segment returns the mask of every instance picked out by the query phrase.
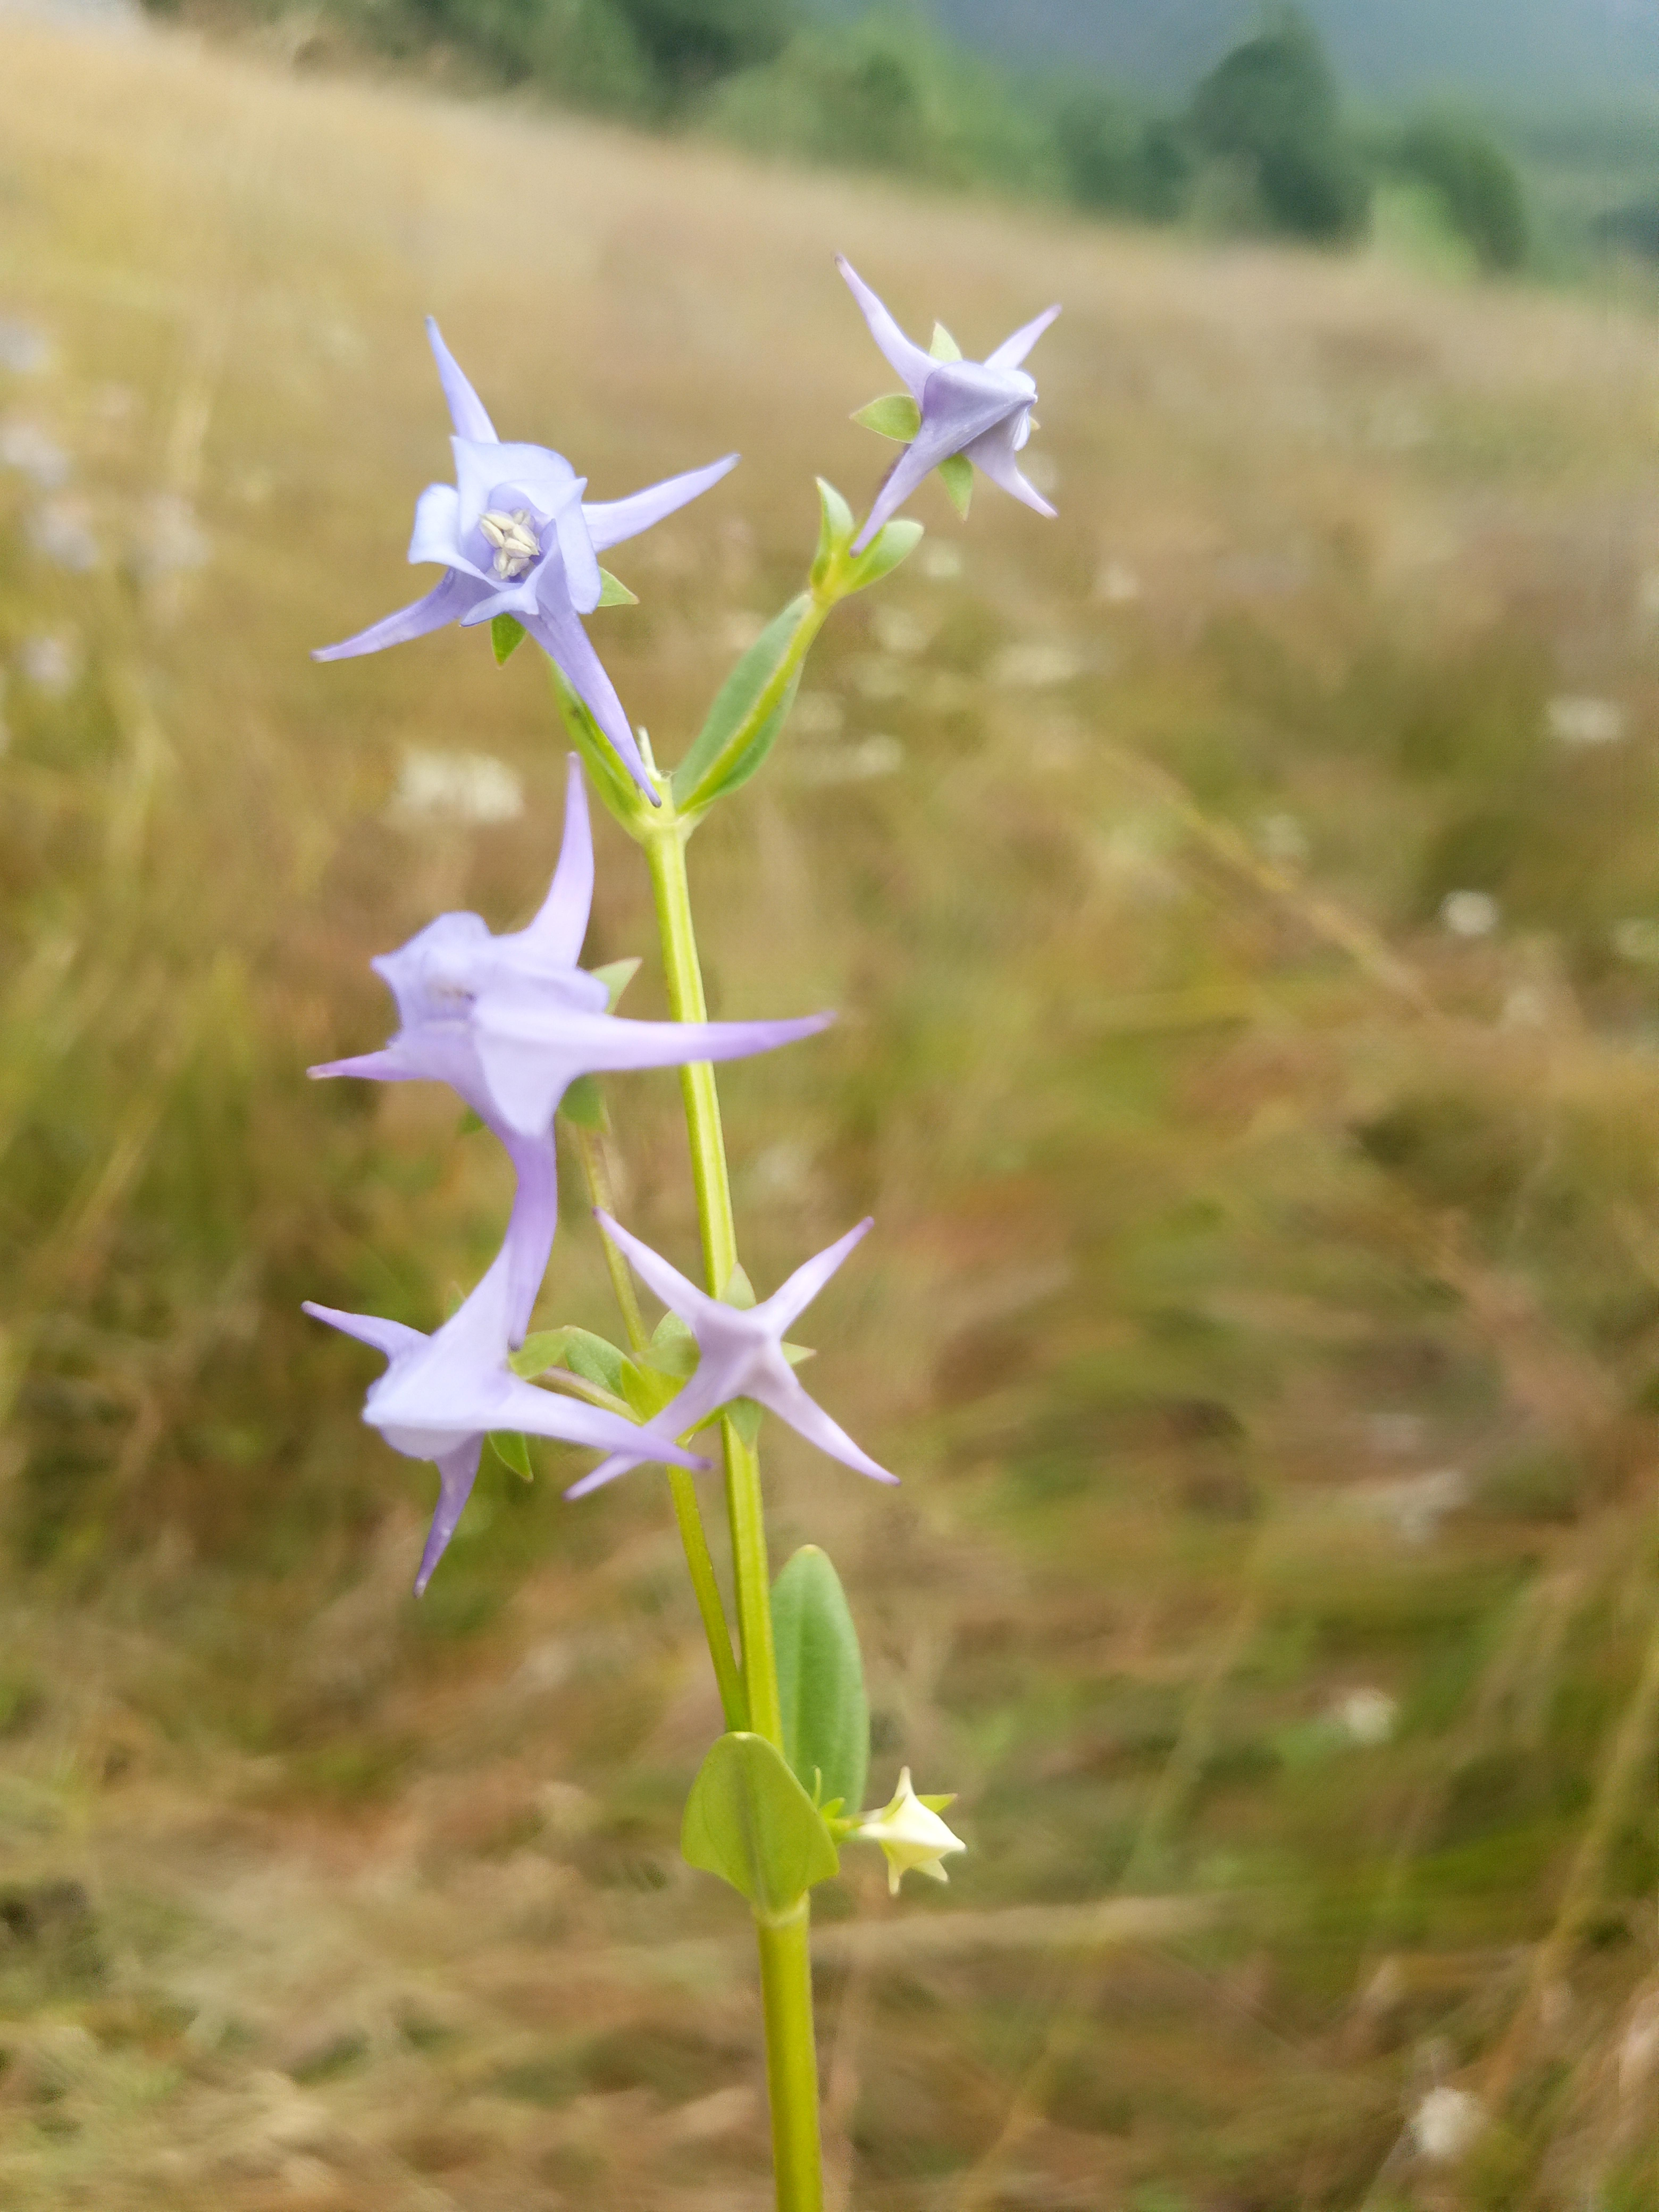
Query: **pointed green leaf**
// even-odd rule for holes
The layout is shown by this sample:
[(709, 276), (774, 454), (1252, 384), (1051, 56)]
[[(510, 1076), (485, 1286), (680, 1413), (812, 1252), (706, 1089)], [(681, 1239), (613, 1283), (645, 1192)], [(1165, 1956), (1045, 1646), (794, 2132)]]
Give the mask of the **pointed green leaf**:
[(599, 572), (602, 581), (601, 593), (598, 605), (601, 608), (622, 605), (639, 605), (638, 598), (613, 574), (602, 568)]
[(527, 1482), (533, 1481), (534, 1471), (531, 1462), (526, 1438), (522, 1434), (514, 1431), (490, 1431), (488, 1439), (495, 1454), (509, 1470)]
[(954, 362), (963, 359), (961, 349), (944, 325), (936, 320), (929, 350), (933, 359), (940, 362)]
[(740, 1263), (735, 1263), (720, 1295), (722, 1302), (739, 1310), (752, 1310), (757, 1303), (750, 1279)]
[(773, 1913), (787, 1912), (816, 1883), (830, 1878), (839, 1870), (838, 1855), (822, 1817), (775, 1749), (763, 1738), (744, 1731), (724, 1735), (713, 1746), (696, 1778), (684, 1811), (681, 1850), (688, 1864), (721, 1877), (758, 1909)]
[(628, 1364), (625, 1355), (616, 1346), (592, 1332), (572, 1327), (562, 1332), (565, 1343), (561, 1363), (582, 1379), (595, 1382), (619, 1396), (623, 1395), (623, 1370)]
[(965, 520), (969, 514), (973, 489), (973, 465), (964, 453), (949, 457), (939, 465), (938, 472), (960, 517)]
[(786, 1754), (797, 1777), (805, 1783), (819, 1774), (823, 1792), (855, 1806), (861, 1804), (868, 1766), (870, 1728), (859, 1640), (842, 1584), (826, 1553), (810, 1545), (795, 1553), (775, 1579), (771, 1599)]
[(867, 587), (891, 572), (907, 557), (924, 534), (924, 526), (907, 518), (888, 522), (852, 567), (848, 588), (853, 592)]
[(938, 1795), (921, 1795), (916, 1801), (928, 1810), (941, 1814), (956, 1802), (957, 1793), (947, 1793)]
[(508, 1358), (508, 1364), (514, 1375), (531, 1380), (554, 1367), (565, 1364), (569, 1339), (574, 1333), (568, 1327), (531, 1334)]
[(464, 1110), (458, 1125), (457, 1134), (463, 1137), (483, 1131), (486, 1125), (474, 1109), (468, 1108)]
[(787, 658), (798, 629), (812, 606), (810, 595), (802, 593), (777, 615), (736, 665), (720, 688), (696, 741), (672, 774), (675, 800), (684, 805), (696, 793), (704, 802), (740, 787), (758, 769), (784, 726), (799, 686), (799, 670), (793, 675), (781, 698), (744, 751), (723, 773), (717, 791), (698, 793), (699, 786)]
[(744, 1445), (752, 1449), (757, 1443), (764, 1415), (764, 1409), (753, 1399), (744, 1396), (732, 1400), (722, 1410), (724, 1418), (730, 1420), (734, 1430)]
[(603, 1094), (596, 1077), (583, 1073), (575, 1078), (568, 1086), (560, 1102), (559, 1111), (568, 1121), (579, 1127), (603, 1133), (609, 1126)]
[(845, 553), (857, 531), (853, 510), (842, 495), (825, 478), (816, 479), (820, 501), (821, 514), (819, 539), (811, 579), (816, 586), (821, 580), (821, 572), (838, 556)]
[(497, 665), (503, 665), (526, 635), (524, 626), (514, 617), (509, 615), (498, 615), (491, 618), (490, 629), (493, 649)]
[(786, 1340), (780, 1346), (787, 1361), (792, 1366), (799, 1365), (816, 1356), (816, 1349), (802, 1346)]
[(646, 1365), (630, 1358), (623, 1362), (620, 1379), (621, 1393), (630, 1410), (642, 1424), (650, 1421), (678, 1393), (682, 1385), (680, 1378), (664, 1373), (653, 1364)]
[(624, 991), (642, 963), (638, 956), (606, 963), (589, 972), (605, 985), (608, 994), (607, 1012), (614, 1012)]
[(918, 403), (908, 393), (884, 395), (854, 413), (851, 420), (884, 437), (901, 442), (908, 442), (915, 437), (921, 427), (921, 413)]
[(641, 1356), (642, 1361), (661, 1373), (684, 1381), (695, 1371), (700, 1355), (696, 1340), (689, 1327), (677, 1314), (665, 1313), (654, 1332), (648, 1350)]

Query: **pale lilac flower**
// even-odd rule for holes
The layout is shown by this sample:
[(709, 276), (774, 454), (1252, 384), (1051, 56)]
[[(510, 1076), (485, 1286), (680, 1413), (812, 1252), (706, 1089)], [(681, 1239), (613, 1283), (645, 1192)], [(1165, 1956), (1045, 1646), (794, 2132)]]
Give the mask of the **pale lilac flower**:
[(441, 564), (447, 573), (428, 595), (339, 644), (319, 649), (313, 657), (328, 660), (363, 654), (415, 638), (457, 621), (468, 627), (510, 615), (537, 639), (586, 704), (643, 792), (657, 804), (623, 708), (580, 621), (599, 605), (603, 588), (598, 555), (654, 525), (714, 484), (737, 463), (735, 453), (612, 502), (583, 502), (586, 484), (562, 455), (538, 445), (500, 441), (481, 402), (428, 317), (426, 326), (454, 426), (455, 485), (433, 484), (418, 498), (409, 560)]
[(915, 1796), (908, 1767), (902, 1768), (896, 1796), (880, 1813), (863, 1816), (851, 1833), (860, 1839), (878, 1843), (887, 1859), (890, 1895), (898, 1893), (902, 1874), (915, 1870), (942, 1883), (949, 1881), (943, 1857), (966, 1850), (966, 1844), (951, 1831), (937, 1810)]
[(313, 1066), (313, 1077), (356, 1076), (383, 1080), (438, 1080), (447, 1084), (505, 1145), (518, 1174), (518, 1189), (508, 1228), (515, 1339), (523, 1334), (550, 1252), (556, 1218), (553, 1116), (566, 1090), (580, 1075), (726, 1060), (769, 1049), (823, 1030), (834, 1018), (827, 1012), (787, 1020), (683, 1024), (624, 1019), (609, 1012), (606, 983), (577, 967), (593, 895), (593, 855), (584, 781), (577, 757), (569, 758), (564, 838), (550, 890), (539, 912), (525, 930), (495, 937), (475, 913), (441, 915), (398, 951), (371, 961), (396, 1000), (401, 1027), (383, 1050)]
[[(386, 1357), (388, 1370), (368, 1389), (362, 1418), (402, 1455), (436, 1462), (441, 1475), (440, 1497), (414, 1587), (421, 1595), (455, 1529), (476, 1480), (484, 1435), (492, 1431), (513, 1431), (610, 1450), (635, 1448), (641, 1432), (620, 1415), (543, 1389), (512, 1373), (507, 1363), (513, 1321), (510, 1248), (504, 1248), (472, 1293), (450, 1319), (430, 1335), (390, 1320), (346, 1312), (306, 1301), (305, 1312), (369, 1345)], [(650, 1456), (700, 1470), (708, 1463), (679, 1447), (654, 1425), (648, 1431)]]
[[(771, 1411), (826, 1453), (877, 1481), (895, 1484), (898, 1479), (872, 1460), (817, 1406), (795, 1377), (783, 1347), (784, 1333), (821, 1291), (872, 1224), (868, 1218), (834, 1244), (802, 1266), (769, 1299), (746, 1309), (708, 1296), (601, 1211), (596, 1217), (653, 1292), (690, 1328), (701, 1353), (696, 1370), (652, 1424), (655, 1434), (684, 1435), (735, 1398), (746, 1397)], [(580, 1497), (649, 1460), (638, 1437), (566, 1491), (569, 1498)]]
[(836, 264), (862, 310), (876, 343), (904, 382), (921, 410), (921, 428), (888, 477), (852, 550), (860, 552), (933, 469), (956, 454), (964, 454), (995, 483), (1045, 517), (1056, 512), (1021, 472), (1015, 457), (1028, 441), (1037, 386), (1020, 366), (1035, 343), (1061, 311), (1056, 304), (1012, 335), (981, 362), (939, 359), (908, 339), (876, 294), (860, 278), (843, 255)]

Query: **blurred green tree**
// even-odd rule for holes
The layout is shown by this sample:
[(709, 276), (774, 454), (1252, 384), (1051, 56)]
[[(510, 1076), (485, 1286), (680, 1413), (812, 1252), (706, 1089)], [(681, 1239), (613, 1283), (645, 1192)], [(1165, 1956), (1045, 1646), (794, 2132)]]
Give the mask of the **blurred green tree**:
[(1235, 48), (1198, 84), (1188, 112), (1188, 131), (1199, 157), (1235, 169), (1249, 191), (1260, 221), (1276, 231), (1328, 241), (1350, 240), (1364, 229), (1369, 210), (1369, 186), (1359, 152), (1343, 126), (1335, 76), (1315, 27), (1297, 9), (1277, 12), (1258, 33)]
[(1431, 187), (1443, 203), (1448, 221), (1472, 248), (1480, 266), (1489, 271), (1514, 270), (1525, 264), (1530, 242), (1527, 210), (1521, 181), (1514, 163), (1493, 138), (1476, 123), (1451, 114), (1431, 114), (1415, 119), (1383, 153), (1386, 164), (1394, 173)]

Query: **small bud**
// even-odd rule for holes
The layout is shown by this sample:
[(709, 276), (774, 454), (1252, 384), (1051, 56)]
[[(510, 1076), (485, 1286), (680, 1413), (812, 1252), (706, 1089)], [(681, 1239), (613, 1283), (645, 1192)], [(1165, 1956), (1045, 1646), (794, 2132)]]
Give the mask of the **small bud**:
[(909, 1768), (902, 1770), (897, 1793), (883, 1812), (866, 1817), (852, 1832), (857, 1838), (879, 1844), (888, 1861), (890, 1893), (897, 1894), (902, 1874), (914, 1869), (943, 1883), (949, 1880), (942, 1861), (946, 1855), (965, 1850), (967, 1845), (951, 1831), (938, 1812), (919, 1798), (913, 1790)]

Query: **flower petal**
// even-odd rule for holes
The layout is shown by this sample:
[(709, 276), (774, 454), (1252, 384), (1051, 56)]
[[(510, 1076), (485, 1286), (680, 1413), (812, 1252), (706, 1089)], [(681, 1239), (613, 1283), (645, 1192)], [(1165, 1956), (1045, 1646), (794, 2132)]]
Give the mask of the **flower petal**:
[(455, 432), (462, 437), (479, 442), (495, 442), (497, 437), (488, 415), (477, 396), (443, 341), (435, 319), (428, 315), (425, 325)]
[(568, 459), (550, 448), (522, 441), (493, 442), (474, 441), (458, 436), (450, 440), (455, 461), (460, 514), (459, 527), (464, 535), (476, 527), (482, 514), (493, 504), (526, 504), (544, 519), (554, 518), (571, 498), (579, 481)]
[(557, 967), (574, 968), (578, 963), (589, 923), (594, 879), (593, 848), (585, 785), (578, 755), (568, 754), (565, 822), (562, 846), (552, 883), (544, 903), (520, 939), (539, 957)]
[(780, 1338), (822, 1291), (873, 1224), (873, 1217), (867, 1217), (838, 1241), (802, 1265), (763, 1304), (775, 1334)]
[(418, 497), (408, 556), (411, 563), (434, 562), (451, 568), (459, 567), (476, 575), (476, 568), (461, 552), (459, 531), (459, 494), (453, 485), (435, 483), (428, 487)]
[(561, 507), (556, 518), (557, 541), (562, 556), (567, 584), (572, 605), (580, 614), (592, 612), (599, 605), (604, 586), (596, 552), (583, 518), (583, 512), (579, 500), (572, 500)]
[(455, 1530), (474, 1486), (482, 1451), (482, 1435), (459, 1441), (454, 1449), (446, 1453), (436, 1461), (440, 1473), (440, 1497), (414, 1583), (415, 1595), (422, 1596)]
[(1042, 515), (1053, 518), (1057, 511), (1021, 473), (1015, 458), (1020, 417), (1018, 414), (962, 448), (968, 457), (994, 483)]
[(599, 553), (647, 530), (713, 486), (737, 465), (739, 456), (734, 453), (702, 468), (679, 474), (617, 501), (585, 503), (582, 513), (594, 548)]
[[(626, 1255), (635, 1271), (662, 1303), (694, 1328), (706, 1308), (718, 1308), (720, 1304), (689, 1280), (659, 1255), (623, 1228), (604, 1209), (595, 1209), (595, 1217), (607, 1235)], [(684, 1420), (678, 1425), (682, 1430), (690, 1424)]]
[(304, 1301), (301, 1310), (381, 1352), (389, 1360), (427, 1341), (422, 1333), (392, 1320), (334, 1310), (313, 1301)]
[(556, 587), (543, 593), (536, 611), (520, 617), (586, 706), (640, 789), (656, 805), (661, 802), (651, 785), (635, 741), (616, 691), (566, 595)]
[(1061, 311), (1060, 305), (1056, 303), (1013, 333), (986, 357), (985, 366), (995, 368), (1017, 368), (1024, 360), (1037, 339), (1054, 321)]
[(313, 660), (330, 661), (365, 654), (417, 638), (457, 620), (472, 607), (489, 588), (480, 581), (451, 568), (431, 592), (343, 641), (313, 651)]
[(836, 265), (860, 307), (875, 342), (920, 403), (924, 386), (937, 365), (933, 356), (906, 337), (877, 295), (860, 279), (844, 256), (836, 255)]
[(828, 1455), (871, 1479), (889, 1485), (896, 1485), (899, 1479), (870, 1458), (812, 1400), (790, 1371), (785, 1369), (780, 1373), (750, 1380), (748, 1394)]

